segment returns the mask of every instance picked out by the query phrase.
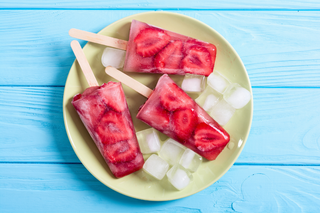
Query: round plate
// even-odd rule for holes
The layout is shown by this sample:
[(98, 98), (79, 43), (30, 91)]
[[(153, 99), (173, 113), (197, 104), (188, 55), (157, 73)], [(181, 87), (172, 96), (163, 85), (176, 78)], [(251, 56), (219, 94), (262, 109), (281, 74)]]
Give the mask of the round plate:
[[(141, 170), (125, 177), (118, 179), (114, 178), (95, 145), (85, 128), (71, 103), (72, 98), (75, 94), (83, 92), (88, 86), (83, 74), (77, 62), (72, 64), (66, 83), (63, 100), (63, 111), (66, 130), (73, 149), (82, 163), (99, 181), (116, 191), (125, 195), (139, 199), (156, 201), (177, 199), (194, 194), (204, 189), (212, 184), (216, 181), (233, 165), (243, 148), (249, 133), (252, 119), (253, 104), (252, 100), (244, 108), (237, 110), (232, 118), (224, 128), (228, 131), (232, 138), (232, 140), (215, 161), (210, 161), (204, 160), (196, 173), (193, 174), (193, 181), (184, 189), (180, 191), (174, 189), (168, 182), (166, 177), (161, 181), (154, 180), (147, 175)], [(217, 55), (215, 68), (232, 82), (236, 82), (249, 90), (252, 94), (250, 82), (245, 68), (241, 60), (238, 55), (229, 43), (217, 32), (205, 24), (195, 19), (179, 14), (167, 12), (147, 12), (130, 16), (117, 21), (103, 29), (99, 34), (105, 35), (125, 40), (128, 40), (130, 25), (132, 19), (134, 19), (198, 39), (215, 44), (217, 47)], [(97, 79), (99, 84), (106, 82), (115, 80), (105, 74), (104, 69), (101, 63), (101, 57), (105, 46), (95, 44), (88, 42), (83, 49)], [(150, 127), (135, 118), (139, 108), (147, 99), (123, 84), (123, 87), (136, 131), (139, 131)], [(126, 73), (136, 79), (150, 88), (154, 88), (160, 75), (156, 74)], [(180, 86), (184, 76), (171, 75), (174, 81)], [(167, 137), (161, 134), (160, 137), (164, 141)]]

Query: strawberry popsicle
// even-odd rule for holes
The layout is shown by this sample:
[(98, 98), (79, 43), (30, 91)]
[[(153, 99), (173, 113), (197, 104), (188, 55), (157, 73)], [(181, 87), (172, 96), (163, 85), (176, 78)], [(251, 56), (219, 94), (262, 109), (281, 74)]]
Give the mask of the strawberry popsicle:
[(73, 98), (72, 103), (89, 133), (97, 146), (99, 150), (115, 177), (122, 177), (138, 170), (142, 168), (144, 161), (138, 144), (129, 110), (126, 102), (121, 84), (110, 81), (99, 86), (87, 88), (82, 94), (78, 94)]
[(71, 29), (69, 32), (70, 36), (81, 39), (124, 50), (126, 50), (126, 56), (123, 71), (131, 72), (155, 73), (184, 75), (187, 73), (208, 76), (212, 73), (214, 68), (217, 50), (215, 45), (173, 32), (142, 22), (136, 20), (132, 20), (129, 36), (129, 42), (126, 41), (88, 32), (75, 29)]
[(137, 89), (138, 82), (129, 82), (129, 77), (112, 67), (106, 67), (106, 73), (126, 84), (148, 98), (144, 105), (141, 106), (137, 115), (137, 118), (154, 128), (179, 142), (200, 155), (209, 160), (214, 160), (221, 152), (230, 140), (229, 134), (211, 117), (191, 98), (166, 74), (162, 75), (158, 81), (156, 86), (153, 91), (146, 87), (146, 89), (139, 89), (141, 85)]
[[(118, 178), (128, 175), (142, 168), (144, 160), (138, 144), (132, 120), (127, 104), (121, 84), (111, 81), (100, 86), (96, 81), (93, 74), (91, 74), (94, 80), (91, 81), (86, 77), (90, 86), (82, 94), (78, 94), (73, 97), (72, 103), (84, 125), (98, 148), (114, 176)], [(72, 46), (81, 67), (84, 72), (84, 66), (81, 66), (80, 58), (77, 51), (82, 50), (78, 42), (74, 42)], [(87, 64), (87, 69), (89, 65)]]
[(136, 20), (132, 20), (129, 39), (127, 46), (126, 58), (123, 71), (133, 72), (156, 73), (176, 74), (183, 75), (186, 73), (208, 76), (213, 71), (216, 55), (216, 49), (215, 45), (188, 37), (183, 35), (159, 28)]
[(214, 160), (226, 146), (230, 139), (229, 134), (215, 121), (180, 88), (176, 84), (169, 76), (165, 74), (160, 78), (154, 91), (143, 106), (140, 109), (137, 115), (137, 118), (184, 145), (204, 157), (209, 160)]

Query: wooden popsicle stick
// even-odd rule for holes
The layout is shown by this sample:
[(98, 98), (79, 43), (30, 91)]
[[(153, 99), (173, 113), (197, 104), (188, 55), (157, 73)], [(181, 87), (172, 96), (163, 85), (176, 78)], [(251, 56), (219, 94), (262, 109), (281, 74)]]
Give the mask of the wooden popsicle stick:
[(148, 98), (151, 94), (154, 91), (152, 90), (141, 83), (132, 78), (120, 71), (113, 67), (109, 66), (105, 68), (105, 72), (112, 77), (128, 86), (142, 95)]
[(78, 41), (74, 40), (71, 43), (71, 47), (81, 68), (90, 87), (95, 86), (99, 86), (99, 85), (88, 62), (84, 53)]
[(76, 29), (73, 28), (69, 30), (69, 35), (72, 37), (83, 40), (88, 41), (95, 43), (101, 44), (107, 46), (113, 47), (119, 49), (126, 50), (127, 48), (127, 41), (110, 37), (97, 34), (89, 32)]

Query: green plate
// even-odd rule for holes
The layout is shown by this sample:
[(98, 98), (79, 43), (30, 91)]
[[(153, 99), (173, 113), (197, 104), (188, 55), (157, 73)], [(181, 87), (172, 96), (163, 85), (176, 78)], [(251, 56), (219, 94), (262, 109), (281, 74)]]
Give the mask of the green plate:
[[(206, 188), (218, 180), (222, 175), (226, 173), (236, 160), (243, 148), (248, 136), (252, 120), (253, 104), (252, 100), (243, 108), (237, 111), (228, 123), (224, 128), (228, 131), (232, 138), (232, 140), (215, 161), (210, 161), (204, 160), (197, 172), (193, 174), (193, 180), (191, 184), (181, 191), (175, 190), (168, 182), (166, 178), (161, 181), (157, 181), (145, 174), (142, 170), (122, 178), (118, 179), (114, 178), (81, 121), (71, 103), (72, 98), (75, 94), (84, 92), (88, 85), (77, 62), (72, 64), (66, 83), (63, 100), (63, 111), (66, 130), (71, 144), (79, 159), (92, 175), (104, 184), (114, 190), (125, 195), (139, 199), (156, 201), (171, 200), (182, 198), (196, 193)], [(245, 68), (241, 60), (238, 55), (229, 43), (218, 33), (210, 27), (203, 23), (195, 19), (179, 14), (168, 12), (147, 12), (130, 16), (117, 21), (100, 31), (99, 34), (105, 35), (125, 40), (128, 40), (130, 25), (132, 19), (134, 19), (154, 25), (172, 31), (215, 44), (217, 47), (217, 55), (215, 69), (224, 75), (232, 82), (237, 82), (252, 93), (249, 79)], [(84, 46), (84, 51), (87, 58), (100, 85), (111, 80), (116, 81), (105, 74), (104, 69), (101, 63), (101, 57), (105, 46), (94, 44), (89, 42)], [(135, 118), (139, 107), (147, 100), (145, 98), (123, 84), (124, 90), (133, 120), (136, 132), (150, 127)], [(142, 83), (153, 89), (160, 75), (158, 74), (150, 74), (128, 73), (128, 74)], [(173, 76), (170, 77), (180, 85), (184, 76)], [(161, 135), (161, 139), (165, 140), (167, 136)]]

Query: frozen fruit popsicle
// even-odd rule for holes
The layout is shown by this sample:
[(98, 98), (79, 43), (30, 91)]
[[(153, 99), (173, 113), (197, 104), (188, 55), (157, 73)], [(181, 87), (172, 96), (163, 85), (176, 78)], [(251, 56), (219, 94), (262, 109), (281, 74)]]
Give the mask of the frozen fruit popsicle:
[(144, 160), (139, 147), (130, 113), (127, 104), (121, 84), (122, 83), (111, 82), (105, 83), (99, 86), (93, 74), (89, 65), (86, 60), (79, 43), (74, 40), (71, 44), (73, 50), (90, 86), (82, 94), (78, 94), (73, 97), (72, 103), (84, 125), (88, 131), (106, 162), (114, 176), (118, 178), (128, 175), (142, 168)]
[(213, 71), (216, 55), (216, 49), (215, 45), (188, 37), (183, 35), (159, 28), (136, 20), (132, 20), (129, 39), (127, 46), (126, 60), (124, 66), (124, 71), (133, 71), (138, 72), (176, 74), (184, 75), (186, 73), (208, 76)]
[(155, 73), (183, 75), (187, 73), (207, 76), (214, 71), (213, 70), (216, 56), (216, 46), (210, 43), (202, 41), (176, 33), (142, 22), (136, 20), (132, 20), (130, 30), (129, 41), (119, 40), (113, 38), (73, 29), (69, 31), (70, 36), (81, 39), (86, 40), (105, 45), (127, 50), (123, 71), (132, 72)]
[[(221, 152), (230, 140), (229, 134), (192, 99), (166, 74), (165, 74), (160, 77), (154, 90), (150, 93), (150, 89), (146, 87), (145, 91), (142, 89), (136, 90), (141, 94), (149, 98), (148, 99), (138, 112), (137, 117), (138, 118), (152, 127), (174, 139), (205, 158), (209, 160), (214, 160)], [(128, 83), (130, 77), (129, 77), (112, 67), (107, 67), (105, 71), (108, 74), (132, 88), (134, 89), (138, 82)]]

